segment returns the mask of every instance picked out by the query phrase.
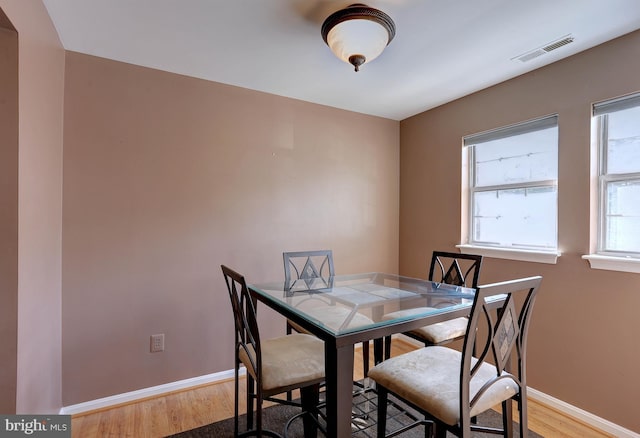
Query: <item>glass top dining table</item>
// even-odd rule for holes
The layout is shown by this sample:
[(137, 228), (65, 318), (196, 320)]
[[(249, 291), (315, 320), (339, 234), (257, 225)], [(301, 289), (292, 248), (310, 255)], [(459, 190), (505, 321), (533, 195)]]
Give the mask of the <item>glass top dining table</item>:
[[(287, 281), (248, 285), (253, 297), (318, 337), (325, 341), (325, 358), (327, 437), (351, 437), (351, 412), (353, 381), (354, 344), (374, 340), (382, 348), (382, 337), (455, 318), (468, 315), (475, 295), (475, 289), (384, 273), (365, 273), (321, 278), (294, 279)], [(410, 310), (395, 318), (386, 315), (399, 310)], [(381, 361), (381, 353), (375, 358)]]

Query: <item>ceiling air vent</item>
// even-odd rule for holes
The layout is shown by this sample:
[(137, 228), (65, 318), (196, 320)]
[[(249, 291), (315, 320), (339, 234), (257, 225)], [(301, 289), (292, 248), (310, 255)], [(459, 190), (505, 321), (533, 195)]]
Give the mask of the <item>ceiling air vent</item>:
[(570, 35), (567, 35), (558, 40), (549, 43), (543, 46), (527, 52), (511, 59), (513, 61), (526, 62), (550, 52), (568, 44), (574, 41), (574, 37)]

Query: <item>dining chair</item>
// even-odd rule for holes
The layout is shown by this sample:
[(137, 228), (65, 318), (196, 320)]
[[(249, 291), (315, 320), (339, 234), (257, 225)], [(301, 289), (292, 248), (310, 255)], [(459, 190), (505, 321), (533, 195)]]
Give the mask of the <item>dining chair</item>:
[(314, 280), (319, 279), (323, 282), (325, 287), (328, 287), (335, 273), (333, 258), (331, 250), (316, 250), (312, 251), (283, 252), (285, 279), (287, 282), (299, 280), (306, 281), (308, 286)]
[[(233, 310), (235, 329), (234, 363), (235, 375), (234, 436), (262, 436), (281, 437), (278, 433), (262, 428), (262, 405), (265, 400), (283, 403), (287, 401), (271, 397), (295, 389), (300, 389), (305, 437), (314, 437), (317, 432), (317, 407), (319, 400), (319, 385), (324, 379), (324, 343), (316, 337), (306, 334), (294, 334), (261, 341), (257, 320), (255, 300), (250, 296), (244, 276), (222, 264), (222, 270)], [(239, 400), (239, 370), (242, 364), (247, 369), (246, 379), (247, 431), (239, 434), (238, 408)], [(256, 427), (253, 429), (254, 401), (256, 406)]]
[[(428, 280), (443, 283), (473, 288), (477, 288), (483, 257), (480, 255), (435, 251), (432, 255), (429, 271)], [(433, 324), (410, 331), (403, 334), (421, 342), (426, 346), (443, 345), (464, 338), (468, 321), (466, 317), (459, 317), (451, 320)], [(392, 319), (422, 312), (425, 308), (418, 308), (392, 312), (385, 315), (382, 319)], [(385, 359), (390, 358), (391, 348), (391, 336), (386, 336), (385, 341)]]
[[(314, 250), (311, 251), (284, 252), (283, 256), (285, 276), (285, 281), (287, 285), (293, 284), (293, 282), (302, 281), (309, 285), (315, 280), (319, 280), (321, 286), (330, 287), (335, 273), (333, 258), (331, 250)], [(327, 309), (330, 305), (331, 310), (330, 314), (338, 326), (341, 321), (353, 316), (351, 310), (330, 303), (326, 303)], [(364, 379), (367, 377), (369, 369), (369, 342), (363, 342), (362, 346)], [(349, 323), (353, 326), (359, 326), (373, 323), (372, 320), (364, 315), (358, 313)], [(286, 330), (288, 335), (294, 331), (302, 333), (308, 333), (305, 329), (291, 320), (287, 320)], [(331, 325), (331, 321), (325, 321)]]
[[(378, 414), (377, 437), (385, 436), (388, 397), (391, 393), (425, 415), (425, 420), (420, 420), (406, 428), (424, 423), (427, 428), (435, 427), (435, 437), (443, 438), (448, 431), (459, 437), (470, 437), (471, 430), (507, 434), (512, 430), (512, 399), (518, 402), (520, 436), (525, 437), (528, 429), (527, 414), (526, 351), (528, 331), (535, 300), (542, 278), (536, 276), (491, 284), (478, 287), (472, 306), (461, 351), (442, 346), (428, 346), (389, 359), (372, 368), (369, 375), (377, 384), (378, 398)], [(502, 403), (503, 429), (488, 428), (472, 423), (471, 418), (484, 412)], [(474, 344), (481, 352), (476, 358), (473, 354)], [(504, 300), (499, 306), (496, 299), (501, 293)]]

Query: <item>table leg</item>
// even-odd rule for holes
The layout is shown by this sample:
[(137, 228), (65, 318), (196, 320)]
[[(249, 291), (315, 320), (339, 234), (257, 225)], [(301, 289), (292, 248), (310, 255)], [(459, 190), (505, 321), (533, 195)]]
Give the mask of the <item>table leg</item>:
[(327, 436), (331, 437), (342, 438), (351, 437), (351, 426), (353, 379), (354, 355), (354, 348), (353, 344), (340, 347), (331, 342), (325, 342), (325, 362), (326, 396)]

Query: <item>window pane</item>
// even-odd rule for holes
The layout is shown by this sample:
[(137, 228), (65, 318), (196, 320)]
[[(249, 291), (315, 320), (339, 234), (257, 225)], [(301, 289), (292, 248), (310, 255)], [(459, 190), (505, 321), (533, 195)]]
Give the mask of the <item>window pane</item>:
[(474, 147), (475, 185), (477, 187), (557, 179), (557, 143), (558, 129), (554, 127), (491, 141)]
[(614, 182), (607, 184), (606, 192), (605, 247), (605, 251), (634, 252), (640, 252), (640, 209), (640, 180), (633, 180), (629, 181)]
[(489, 191), (474, 193), (473, 234), (474, 244), (497, 245), (508, 247), (535, 247), (543, 249), (555, 248), (557, 243), (556, 225), (557, 209), (557, 187), (540, 187), (534, 188)]
[(627, 173), (640, 172), (640, 107), (637, 107), (608, 114), (608, 140), (607, 163), (607, 173)]

